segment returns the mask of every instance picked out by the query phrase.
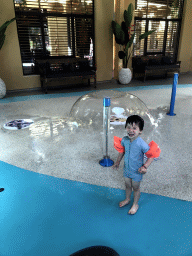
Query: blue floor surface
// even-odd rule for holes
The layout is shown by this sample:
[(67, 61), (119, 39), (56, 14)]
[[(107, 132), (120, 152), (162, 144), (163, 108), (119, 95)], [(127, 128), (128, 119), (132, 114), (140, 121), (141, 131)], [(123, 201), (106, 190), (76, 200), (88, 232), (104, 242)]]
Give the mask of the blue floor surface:
[(192, 203), (151, 194), (142, 193), (141, 195), (139, 211), (133, 217), (127, 214), (130, 205), (124, 208), (118, 208), (118, 202), (124, 198), (124, 191), (119, 189), (114, 189), (92, 185), (84, 183), (57, 178), (28, 171), (8, 164), (0, 161), (1, 178), (0, 181), (0, 187), (4, 187), (5, 191), (0, 194), (0, 230), (1, 234), (0, 243), (0, 256), (60, 256), (69, 255), (83, 248), (96, 245), (102, 245), (111, 247), (115, 250), (122, 256), (137, 256), (192, 255), (192, 246), (191, 242), (192, 230)]

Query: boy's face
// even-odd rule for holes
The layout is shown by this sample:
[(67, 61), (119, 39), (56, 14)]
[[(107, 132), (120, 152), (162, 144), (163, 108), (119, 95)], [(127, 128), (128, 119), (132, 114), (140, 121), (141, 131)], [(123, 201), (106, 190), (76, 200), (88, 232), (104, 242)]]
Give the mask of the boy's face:
[(142, 132), (137, 124), (133, 123), (133, 125), (129, 123), (128, 123), (126, 128), (127, 130), (128, 136), (130, 139), (132, 141), (138, 137)]

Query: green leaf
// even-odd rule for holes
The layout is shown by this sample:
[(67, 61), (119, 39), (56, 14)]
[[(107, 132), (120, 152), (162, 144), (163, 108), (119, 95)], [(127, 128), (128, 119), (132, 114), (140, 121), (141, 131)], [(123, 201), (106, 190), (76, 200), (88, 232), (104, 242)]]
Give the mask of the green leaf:
[(128, 32), (125, 21), (124, 20), (121, 24), (121, 27), (124, 32), (124, 33), (128, 33)]
[(116, 43), (121, 45), (122, 43), (121, 39), (120, 41), (116, 36), (115, 39)]
[(0, 28), (0, 32), (4, 29), (8, 27), (10, 23), (11, 24), (16, 18), (17, 17), (13, 18), (12, 19), (5, 22)]
[(129, 19), (128, 12), (126, 9), (124, 12), (124, 20), (126, 25), (126, 29), (128, 29), (129, 25)]
[(3, 36), (5, 34), (6, 28), (6, 27), (0, 31), (0, 36)]
[(0, 51), (4, 43), (5, 39), (5, 34), (1, 35), (0, 36)]
[(126, 26), (128, 29), (131, 25), (133, 14), (133, 4), (131, 4), (133, 3), (129, 4), (128, 9), (124, 11), (124, 18), (126, 25)]
[(16, 18), (12, 18), (12, 19), (7, 21), (2, 24), (4, 25), (1, 25), (0, 30), (0, 51), (4, 43), (5, 39), (5, 32), (7, 28)]
[(120, 51), (118, 52), (118, 56), (120, 59), (124, 59), (125, 55), (124, 51)]
[(141, 40), (147, 37), (151, 34), (157, 30), (153, 30), (151, 31), (145, 32), (145, 33), (140, 35), (139, 38), (139, 40)]
[(119, 44), (124, 45), (125, 39), (125, 34), (121, 27), (117, 22), (113, 21), (112, 22), (112, 29), (115, 36), (115, 39), (118, 39), (115, 41)]

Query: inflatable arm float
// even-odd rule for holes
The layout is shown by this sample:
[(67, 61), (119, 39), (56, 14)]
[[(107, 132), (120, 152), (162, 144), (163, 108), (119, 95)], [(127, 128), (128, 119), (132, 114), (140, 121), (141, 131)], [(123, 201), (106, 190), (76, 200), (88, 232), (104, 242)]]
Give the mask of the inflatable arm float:
[[(160, 155), (161, 150), (160, 149), (158, 145), (158, 144), (153, 141), (152, 141), (148, 144), (150, 148), (145, 154), (147, 157), (148, 158), (158, 158)], [(123, 139), (116, 136), (114, 136), (114, 147), (117, 151), (121, 153), (125, 152), (125, 150), (123, 146), (121, 144), (121, 140)]]

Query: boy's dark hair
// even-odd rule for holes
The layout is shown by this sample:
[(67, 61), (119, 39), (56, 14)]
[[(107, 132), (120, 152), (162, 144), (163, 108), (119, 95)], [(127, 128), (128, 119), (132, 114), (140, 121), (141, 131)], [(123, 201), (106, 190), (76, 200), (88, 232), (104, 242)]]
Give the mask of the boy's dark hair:
[(140, 116), (136, 115), (132, 115), (128, 117), (126, 121), (125, 128), (126, 128), (128, 124), (134, 125), (132, 124), (134, 123), (139, 126), (140, 131), (142, 131), (144, 127), (144, 121)]

